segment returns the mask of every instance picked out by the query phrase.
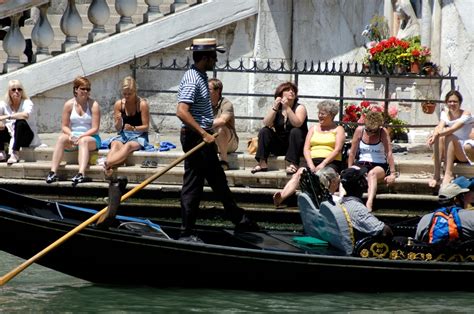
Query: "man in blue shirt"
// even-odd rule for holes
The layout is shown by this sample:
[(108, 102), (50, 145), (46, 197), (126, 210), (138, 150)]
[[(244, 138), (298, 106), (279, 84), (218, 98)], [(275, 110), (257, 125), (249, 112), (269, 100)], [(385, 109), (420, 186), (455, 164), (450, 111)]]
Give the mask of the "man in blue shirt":
[(245, 215), (244, 210), (237, 205), (227, 184), (226, 176), (219, 162), (214, 136), (212, 136), (213, 114), (206, 71), (213, 71), (217, 58), (217, 52), (225, 52), (224, 47), (217, 46), (215, 38), (193, 39), (193, 45), (186, 49), (193, 51), (193, 59), (194, 63), (184, 75), (178, 89), (178, 97), (177, 116), (182, 122), (180, 140), (185, 153), (203, 141), (208, 144), (187, 158), (184, 165), (185, 172), (183, 178), (183, 185), (181, 194), (182, 222), (180, 240), (200, 242), (199, 238), (195, 235), (193, 229), (195, 225), (205, 179), (223, 204), (229, 219), (236, 225), (235, 232), (255, 231), (259, 229), (257, 224), (253, 222)]

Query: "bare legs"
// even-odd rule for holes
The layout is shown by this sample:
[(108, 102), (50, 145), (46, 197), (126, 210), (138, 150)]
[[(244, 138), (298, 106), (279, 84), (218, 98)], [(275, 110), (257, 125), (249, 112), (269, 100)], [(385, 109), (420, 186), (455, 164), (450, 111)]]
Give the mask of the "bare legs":
[(282, 202), (295, 193), (298, 187), (302, 173), (305, 169), (306, 168), (302, 167), (298, 169), (298, 171), (294, 174), (293, 174), (291, 178), (287, 183), (283, 189), (283, 190), (277, 192), (273, 195), (273, 199), (275, 206), (279, 206)]
[[(444, 138), (443, 136), (443, 140), (439, 139), (435, 140), (434, 143), (433, 147), (434, 167), (434, 173), (433, 178), (428, 182), (429, 186), (433, 188), (437, 186), (440, 182), (440, 173), (441, 163), (444, 158), (443, 158), (446, 153), (444, 148), (445, 142)], [(440, 151), (440, 141), (444, 150)], [(440, 154), (444, 155), (440, 159)]]
[[(449, 184), (454, 177), (453, 170), (455, 161), (464, 162), (469, 162), (465, 155), (461, 144), (455, 136), (450, 136), (446, 140), (448, 141), (446, 159), (445, 172), (442, 184), (443, 185)], [(467, 150), (472, 150), (471, 145), (466, 145)]]
[(65, 148), (71, 148), (69, 137), (69, 136), (65, 134), (61, 134), (58, 139), (56, 143), (55, 148), (53, 153), (51, 169), (52, 172), (56, 172), (63, 157)]
[(378, 166), (369, 171), (369, 172), (367, 176), (368, 186), (368, 196), (366, 204), (366, 206), (371, 212), (373, 209), (373, 203), (376, 195), (377, 189), (378, 181), (383, 180), (385, 176), (385, 172), (383, 168)]
[[(78, 144), (78, 157), (79, 171), (77, 172), (84, 174), (89, 162), (90, 155), (90, 151), (93, 151), (97, 149), (96, 142), (94, 138), (90, 136), (86, 136), (79, 139)], [(53, 153), (51, 169), (52, 172), (56, 172), (64, 155), (64, 149), (72, 149), (72, 144), (67, 134), (61, 134), (56, 142), (55, 149)]]
[(133, 152), (140, 149), (140, 144), (136, 142), (128, 142), (124, 144), (119, 141), (112, 141), (110, 150), (107, 155), (104, 168), (104, 172), (106, 172), (106, 175), (109, 176), (111, 175), (111, 168), (117, 165), (123, 164), (129, 155)]

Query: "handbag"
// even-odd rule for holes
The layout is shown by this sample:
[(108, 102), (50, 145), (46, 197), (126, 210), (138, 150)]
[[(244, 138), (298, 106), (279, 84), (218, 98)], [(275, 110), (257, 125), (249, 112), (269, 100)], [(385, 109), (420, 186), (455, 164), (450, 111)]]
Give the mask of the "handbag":
[(258, 145), (258, 137), (253, 137), (248, 140), (247, 148), (247, 152), (250, 154), (256, 154), (257, 149)]

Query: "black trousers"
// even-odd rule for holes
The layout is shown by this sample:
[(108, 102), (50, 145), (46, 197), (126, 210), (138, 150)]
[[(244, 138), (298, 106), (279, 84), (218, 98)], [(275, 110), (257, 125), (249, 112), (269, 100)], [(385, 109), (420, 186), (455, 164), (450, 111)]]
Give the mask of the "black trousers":
[(287, 137), (280, 137), (272, 128), (264, 127), (259, 131), (258, 140), (258, 146), (255, 158), (258, 162), (260, 159), (267, 160), (271, 153), (276, 156), (285, 156), (285, 161), (299, 165), (300, 158), (303, 154), (303, 149), (307, 131), (300, 128), (292, 128)]
[[(220, 164), (217, 153), (217, 147), (214, 143), (204, 146), (185, 159), (184, 164), (184, 170), (183, 183), (181, 197), (182, 231), (180, 236), (187, 236), (191, 235), (196, 222), (199, 207), (203, 192), (204, 180), (207, 180), (208, 184), (221, 202), (222, 202), (228, 219), (237, 224), (245, 219), (244, 210), (237, 205), (229, 188), (224, 170)], [(202, 137), (195, 132), (182, 128), (180, 139), (182, 145), (183, 151), (187, 152), (203, 141)]]
[[(34, 137), (34, 133), (29, 126), (26, 120), (16, 120), (14, 126), (15, 124), (15, 134), (13, 146), (13, 151), (18, 151), (22, 147), (28, 147), (31, 143)], [(6, 127), (0, 131), (0, 151), (4, 151), (5, 142), (6, 143), (10, 142), (11, 137)]]

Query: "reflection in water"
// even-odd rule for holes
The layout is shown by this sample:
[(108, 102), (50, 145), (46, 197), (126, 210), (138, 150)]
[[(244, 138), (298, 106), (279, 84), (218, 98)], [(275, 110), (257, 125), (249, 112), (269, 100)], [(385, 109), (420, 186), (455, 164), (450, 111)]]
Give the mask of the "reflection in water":
[[(397, 312), (401, 310), (407, 312), (433, 311), (446, 312), (467, 312), (474, 304), (474, 293), (460, 292), (446, 293), (442, 292), (390, 293), (317, 293), (311, 292), (297, 293), (254, 292), (230, 290), (163, 288), (100, 286), (53, 271), (37, 265), (32, 265), (0, 289), (0, 311), (5, 313), (31, 311), (40, 312), (110, 312), (180, 312), (228, 313), (257, 312), (338, 312)], [(0, 252), (0, 275), (3, 275), (24, 261), (10, 255)], [(307, 284), (319, 284), (316, 282)]]

